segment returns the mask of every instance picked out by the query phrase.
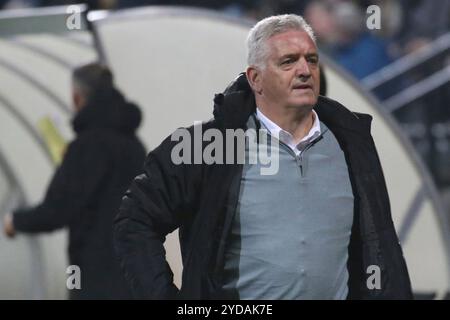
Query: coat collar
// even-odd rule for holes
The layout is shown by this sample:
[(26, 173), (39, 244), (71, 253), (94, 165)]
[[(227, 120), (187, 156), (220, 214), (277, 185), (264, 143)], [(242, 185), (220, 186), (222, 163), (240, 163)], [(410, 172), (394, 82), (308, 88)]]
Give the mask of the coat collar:
[(140, 108), (134, 104), (126, 101), (124, 97), (117, 89), (111, 88), (112, 89), (97, 90), (84, 108), (76, 114), (72, 121), (72, 126), (75, 132), (78, 134), (90, 129), (97, 128), (110, 129), (127, 134), (133, 134), (139, 126), (142, 118)]

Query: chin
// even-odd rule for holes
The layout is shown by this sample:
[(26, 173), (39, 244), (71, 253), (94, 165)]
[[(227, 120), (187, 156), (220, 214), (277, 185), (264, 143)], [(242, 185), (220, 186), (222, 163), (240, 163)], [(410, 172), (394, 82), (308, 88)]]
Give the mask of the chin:
[(298, 108), (313, 108), (317, 103), (317, 99), (300, 99), (302, 100), (293, 101), (291, 105)]
[(291, 105), (302, 106), (315, 106), (317, 102), (318, 98), (318, 97), (311, 93), (312, 94), (307, 93), (309, 94), (304, 94), (300, 96), (292, 97), (291, 102), (292, 102)]

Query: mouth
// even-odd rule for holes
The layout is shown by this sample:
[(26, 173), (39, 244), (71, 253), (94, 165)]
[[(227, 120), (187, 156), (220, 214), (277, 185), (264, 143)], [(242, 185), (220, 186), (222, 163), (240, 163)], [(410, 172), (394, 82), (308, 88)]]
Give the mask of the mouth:
[(307, 84), (299, 84), (297, 85), (296, 85), (292, 88), (295, 90), (305, 90), (309, 89), (312, 90), (312, 86)]

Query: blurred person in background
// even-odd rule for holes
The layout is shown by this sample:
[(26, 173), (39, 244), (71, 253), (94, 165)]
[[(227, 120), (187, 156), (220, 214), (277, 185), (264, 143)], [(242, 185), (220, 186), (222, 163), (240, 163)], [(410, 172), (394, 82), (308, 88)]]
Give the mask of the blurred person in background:
[(145, 153), (144, 147), (135, 135), (137, 129), (141, 121), (141, 113), (137, 106), (127, 102), (121, 93), (114, 87), (112, 74), (108, 68), (94, 62), (76, 69), (73, 73), (73, 102), (76, 114), (71, 123), (77, 137), (68, 147), (62, 163), (55, 173), (42, 203), (32, 208), (21, 208), (5, 216), (4, 231), (7, 236), (12, 237), (17, 233), (31, 233), (48, 232), (65, 227), (69, 228), (69, 243), (68, 252), (70, 265), (78, 265), (81, 271), (81, 289), (70, 290), (70, 299), (126, 299), (130, 297), (129, 290), (114, 258), (112, 242), (112, 224), (123, 194), (134, 176), (142, 169)]
[(396, 39), (403, 46), (403, 54), (411, 53), (425, 46), (434, 39), (450, 31), (450, 0), (401, 0), (400, 3), (403, 11), (402, 18), (402, 25)]
[(305, 13), (306, 20), (310, 22), (313, 29), (317, 31), (317, 35), (320, 43), (320, 47), (332, 57), (338, 64), (342, 66), (359, 80), (367, 76), (392, 62), (386, 43), (377, 37), (370, 33), (366, 26), (365, 19), (365, 13), (357, 5), (350, 1), (313, 1), (307, 7)]
[(35, 7), (61, 6), (65, 6), (75, 4), (88, 4), (89, 8), (95, 10), (99, 9), (106, 10), (111, 9), (115, 9), (118, 5), (119, 0), (78, 0), (80, 1), (74, 0), (0, 0), (0, 9), (15, 9)]

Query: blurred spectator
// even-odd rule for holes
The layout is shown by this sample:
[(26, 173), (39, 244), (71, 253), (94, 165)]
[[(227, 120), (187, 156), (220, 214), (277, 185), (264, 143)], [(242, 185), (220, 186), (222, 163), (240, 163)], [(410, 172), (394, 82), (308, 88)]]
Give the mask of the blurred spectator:
[(84, 1), (70, 0), (38, 0), (39, 4), (39, 6), (55, 6), (64, 5), (77, 4), (84, 3), (88, 5), (90, 9), (96, 10), (97, 9), (112, 9), (116, 8), (118, 1), (119, 0), (90, 0)]
[(73, 79), (73, 100), (76, 113), (72, 123), (77, 136), (69, 146), (62, 163), (54, 175), (44, 200), (38, 206), (31, 208), (22, 208), (6, 216), (4, 225), (6, 236), (13, 237), (16, 232), (33, 233), (48, 232), (65, 227), (69, 227), (69, 264), (79, 266), (81, 273), (81, 289), (70, 290), (70, 299), (126, 299), (131, 297), (115, 258), (112, 242), (112, 223), (118, 209), (122, 196), (133, 178), (141, 171), (145, 157), (145, 150), (135, 134), (141, 120), (140, 110), (134, 105), (127, 102), (119, 91), (114, 88), (111, 71), (99, 64), (90, 64), (74, 70)]
[(333, 50), (333, 48), (337, 46), (339, 41), (339, 35), (337, 27), (337, 21), (332, 9), (332, 4), (321, 1), (312, 1), (307, 7), (305, 11), (305, 18), (310, 24), (314, 30), (320, 49), (328, 53)]
[(34, 7), (38, 5), (39, 4), (39, 0), (0, 0), (0, 9), (17, 9)]
[(334, 2), (336, 1), (315, 1), (310, 3), (305, 12), (306, 20), (310, 23), (322, 45), (320, 47), (326, 51), (337, 63), (341, 65), (357, 78), (361, 79), (389, 64), (392, 60), (388, 53), (386, 44), (380, 39), (373, 35), (366, 29), (365, 19), (365, 13), (356, 5), (352, 2), (348, 1)]
[(403, 20), (402, 27), (397, 38), (404, 48), (404, 54), (410, 53), (424, 46), (432, 40), (445, 33), (450, 31), (450, 0), (407, 0), (409, 1), (402, 0), (401, 3), (403, 11)]

